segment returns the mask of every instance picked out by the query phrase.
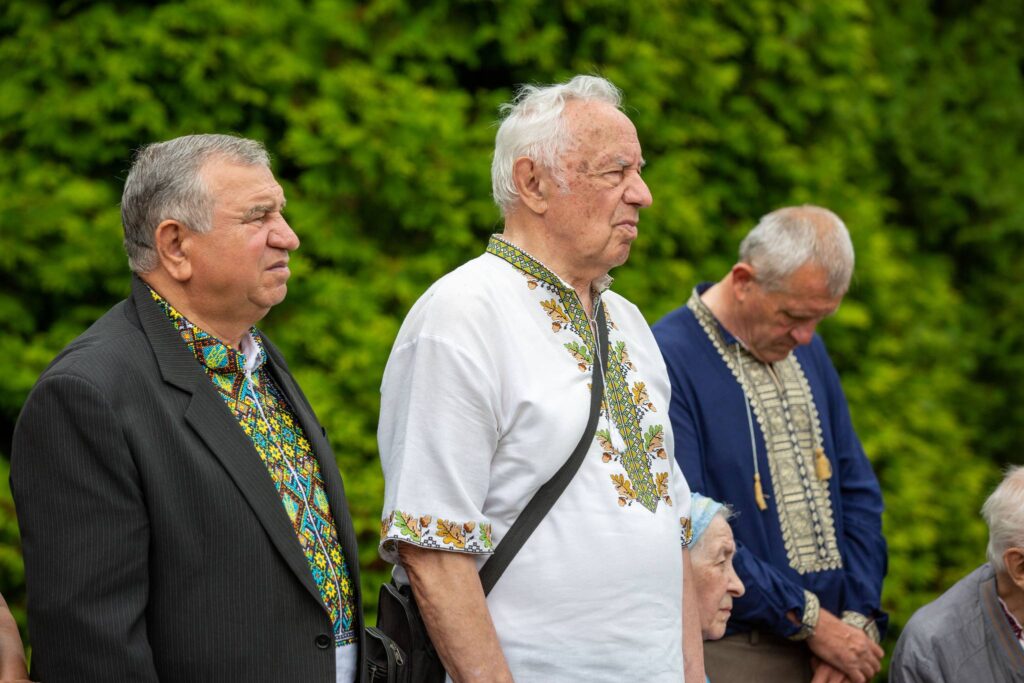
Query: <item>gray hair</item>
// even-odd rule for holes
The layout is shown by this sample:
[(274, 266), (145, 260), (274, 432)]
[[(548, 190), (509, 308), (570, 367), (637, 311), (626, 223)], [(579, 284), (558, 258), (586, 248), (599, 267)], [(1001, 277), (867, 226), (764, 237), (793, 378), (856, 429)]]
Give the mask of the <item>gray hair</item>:
[(1003, 555), (1008, 548), (1024, 548), (1024, 466), (1011, 466), (1007, 470), (1003, 480), (983, 505), (981, 512), (989, 528), (989, 540), (987, 548), (987, 556), (990, 563), (997, 572), (1006, 572)]
[(843, 295), (848, 289), (854, 266), (854, 251), (848, 231), (842, 220), (830, 210), (818, 206), (804, 205), (796, 207), (786, 207), (765, 215), (743, 240), (739, 249), (739, 260), (753, 266), (756, 280), (768, 290), (777, 290), (783, 288), (784, 280), (807, 263), (815, 263), (827, 272), (827, 284), (830, 295), (834, 297)]
[(201, 134), (185, 136), (144, 146), (136, 152), (124, 186), (121, 204), (122, 221), (124, 229), (124, 244), (131, 270), (138, 273), (151, 272), (157, 265), (157, 256), (154, 247), (154, 231), (163, 220), (176, 219), (194, 232), (203, 233), (210, 229), (214, 201), (200, 173), (207, 161), (215, 157), (250, 166), (262, 165), (269, 168), (270, 158), (261, 142), (230, 135), (216, 134)]
[(565, 83), (546, 86), (522, 85), (511, 102), (501, 105), (500, 111), (504, 118), (497, 132), (492, 167), (492, 196), (504, 215), (508, 215), (514, 206), (518, 195), (513, 176), (514, 164), (517, 158), (528, 157), (554, 172), (556, 179), (561, 183), (559, 160), (571, 141), (567, 127), (562, 116), (566, 103), (573, 100), (602, 102), (621, 108), (621, 91), (609, 81), (597, 76), (578, 75)]

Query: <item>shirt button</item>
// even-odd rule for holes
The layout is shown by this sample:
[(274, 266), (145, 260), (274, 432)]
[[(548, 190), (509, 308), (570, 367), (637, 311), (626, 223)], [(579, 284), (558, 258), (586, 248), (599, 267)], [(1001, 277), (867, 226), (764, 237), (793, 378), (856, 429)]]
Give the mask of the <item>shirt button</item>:
[(315, 637), (315, 642), (316, 646), (321, 649), (326, 649), (330, 646), (331, 642), (331, 638), (325, 634), (321, 634)]

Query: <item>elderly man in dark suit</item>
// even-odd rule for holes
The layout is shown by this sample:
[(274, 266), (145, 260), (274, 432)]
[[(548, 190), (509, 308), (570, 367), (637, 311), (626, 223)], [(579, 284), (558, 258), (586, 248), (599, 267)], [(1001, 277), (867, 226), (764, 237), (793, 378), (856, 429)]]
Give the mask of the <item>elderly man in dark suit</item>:
[(282, 215), (285, 199), (260, 143), (224, 135), (192, 135), (145, 147), (136, 155), (122, 198), (125, 245), (134, 274), (131, 293), (60, 353), (32, 390), (14, 432), (11, 482), (24, 541), (33, 677), (46, 681), (359, 681), (361, 618), (356, 542), (341, 480), (325, 433), (278, 350), (252, 326), (286, 295), (289, 254), (300, 242)]

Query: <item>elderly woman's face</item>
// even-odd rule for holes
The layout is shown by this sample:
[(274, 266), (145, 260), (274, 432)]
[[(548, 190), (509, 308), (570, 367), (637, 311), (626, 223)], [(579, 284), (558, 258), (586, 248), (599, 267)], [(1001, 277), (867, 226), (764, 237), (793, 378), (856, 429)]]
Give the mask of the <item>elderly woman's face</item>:
[(716, 640), (723, 636), (731, 613), (733, 598), (743, 595), (745, 589), (733, 566), (733, 557), (735, 553), (735, 545), (730, 525), (721, 516), (716, 514), (691, 554), (691, 560), (699, 606), (703, 640)]

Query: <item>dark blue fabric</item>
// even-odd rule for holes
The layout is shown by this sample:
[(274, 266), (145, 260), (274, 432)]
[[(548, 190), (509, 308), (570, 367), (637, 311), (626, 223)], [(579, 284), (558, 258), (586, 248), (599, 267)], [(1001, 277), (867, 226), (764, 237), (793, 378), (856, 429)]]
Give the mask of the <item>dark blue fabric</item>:
[[(754, 498), (751, 444), (743, 390), (693, 314), (685, 305), (667, 315), (652, 327), (668, 368), (672, 390), (670, 417), (674, 433), (675, 455), (692, 490), (731, 505), (738, 513), (731, 521), (738, 548), (734, 562), (747, 592), (735, 602), (727, 633), (765, 630), (787, 637), (799, 629), (784, 616), (790, 610), (803, 614), (805, 588), (818, 596), (822, 607), (837, 616), (849, 609), (873, 618), (883, 634), (888, 618), (880, 609), (881, 587), (887, 568), (887, 548), (881, 529), (882, 501), (879, 485), (853, 428), (840, 381), (820, 337), (794, 351), (807, 377), (821, 421), (823, 447), (834, 469), (829, 484), (837, 542), (843, 561), (843, 569), (800, 574), (790, 567), (775, 507), (770, 497), (767, 511), (758, 510)], [(763, 438), (755, 418), (754, 425), (760, 475), (765, 495), (771, 496), (772, 482)], [(734, 339), (722, 328), (728, 342)], [(702, 293), (710, 284), (698, 288)]]

